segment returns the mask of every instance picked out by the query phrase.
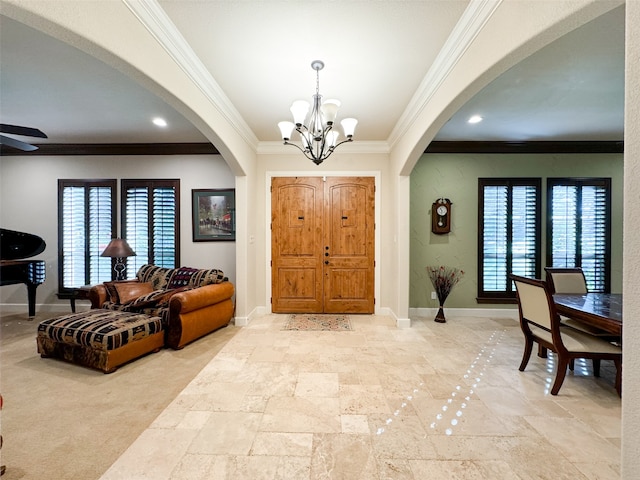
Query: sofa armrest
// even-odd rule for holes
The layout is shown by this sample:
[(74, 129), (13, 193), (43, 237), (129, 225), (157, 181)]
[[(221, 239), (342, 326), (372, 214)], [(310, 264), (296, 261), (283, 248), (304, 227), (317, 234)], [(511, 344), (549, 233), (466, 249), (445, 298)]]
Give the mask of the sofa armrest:
[(89, 299), (91, 302), (91, 309), (99, 309), (107, 300), (109, 296), (106, 288), (104, 284), (99, 284), (91, 287), (89, 294)]
[(177, 315), (186, 313), (219, 303), (232, 297), (234, 293), (234, 285), (230, 282), (224, 282), (217, 284), (212, 284), (181, 292), (174, 294), (170, 300), (170, 309), (171, 315)]

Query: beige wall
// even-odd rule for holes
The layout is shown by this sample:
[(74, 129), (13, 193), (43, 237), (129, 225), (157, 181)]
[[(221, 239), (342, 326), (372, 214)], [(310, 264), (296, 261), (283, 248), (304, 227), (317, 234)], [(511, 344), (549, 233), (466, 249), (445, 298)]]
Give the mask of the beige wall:
[[(466, 272), (463, 281), (455, 287), (447, 302), (448, 308), (500, 308), (496, 305), (478, 305), (476, 301), (477, 289), (478, 177), (542, 177), (542, 210), (543, 214), (542, 235), (542, 267), (545, 263), (546, 207), (546, 177), (607, 177), (612, 179), (612, 292), (622, 292), (622, 248), (623, 154), (520, 155), (510, 154), (491, 155), (485, 154), (424, 154), (411, 174), (411, 205), (410, 304), (412, 308), (437, 307), (437, 301), (430, 299), (431, 284), (424, 268), (428, 265), (448, 265), (461, 268)], [(449, 198), (452, 202), (452, 232), (447, 235), (436, 235), (431, 233), (431, 205), (439, 197)]]
[(257, 294), (257, 309), (270, 311), (271, 278), (270, 261), (271, 232), (269, 227), (271, 214), (270, 209), (271, 205), (269, 188), (272, 177), (283, 176), (347, 176), (360, 175), (376, 177), (376, 310), (391, 313), (390, 304), (393, 298), (392, 287), (389, 282), (381, 282), (382, 278), (390, 278), (392, 270), (391, 258), (380, 255), (382, 251), (388, 251), (393, 240), (393, 230), (392, 226), (393, 214), (390, 185), (391, 181), (388, 157), (385, 153), (353, 153), (337, 151), (318, 167), (292, 147), (288, 147), (291, 153), (265, 154), (259, 156), (257, 176), (260, 180), (257, 185), (256, 197), (265, 200), (255, 205), (256, 222), (253, 227), (257, 244), (254, 281)]
[[(45, 252), (33, 258), (46, 260), (47, 276), (45, 283), (37, 288), (38, 309), (68, 309), (69, 301), (59, 301), (55, 294), (58, 290), (58, 230), (57, 179), (62, 178), (66, 179), (131, 178), (180, 178), (180, 203), (181, 265), (188, 266), (222, 269), (229, 278), (235, 281), (236, 273), (236, 242), (192, 242), (192, 211), (191, 190), (206, 188), (235, 188), (235, 179), (228, 166), (219, 155), (172, 156), (87, 156), (74, 156), (68, 157), (42, 156), (19, 157), (3, 156), (0, 165), (0, 224), (4, 228), (36, 234), (44, 239), (47, 245)], [(0, 287), (0, 304), (26, 304), (26, 287), (22, 285)], [(120, 228), (119, 201), (118, 203), (118, 232)]]

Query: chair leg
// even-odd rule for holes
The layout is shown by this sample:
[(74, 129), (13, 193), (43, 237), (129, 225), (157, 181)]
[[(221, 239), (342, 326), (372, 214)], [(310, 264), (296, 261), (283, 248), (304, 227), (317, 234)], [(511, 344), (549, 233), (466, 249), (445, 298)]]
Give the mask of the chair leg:
[(619, 396), (621, 397), (621, 382), (622, 368), (622, 364), (621, 360), (614, 360), (614, 363), (616, 367), (616, 375), (615, 384), (616, 390)]
[(551, 392), (552, 395), (557, 395), (561, 387), (565, 377), (567, 368), (570, 361), (568, 359), (558, 356), (557, 369), (555, 381), (552, 387)]
[(538, 357), (543, 358), (548, 358), (548, 349), (540, 344), (538, 344)]
[(598, 359), (594, 358), (593, 360), (593, 364), (594, 376), (596, 377), (600, 377), (600, 371), (601, 359)]
[(533, 344), (533, 340), (531, 339), (525, 338), (525, 346), (521, 363), (519, 367), (519, 371), (524, 371), (527, 365), (531, 355), (532, 351)]
[(572, 358), (569, 362), (569, 369), (572, 371), (574, 371), (575, 365), (575, 360), (573, 359)]

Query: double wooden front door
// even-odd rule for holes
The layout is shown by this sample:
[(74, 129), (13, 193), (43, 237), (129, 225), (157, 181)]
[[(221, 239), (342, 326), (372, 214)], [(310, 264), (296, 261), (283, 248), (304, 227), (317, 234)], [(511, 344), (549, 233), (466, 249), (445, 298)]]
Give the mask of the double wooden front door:
[(375, 185), (373, 177), (280, 177), (272, 179), (271, 193), (272, 199), (272, 312), (279, 313), (374, 313), (374, 223)]

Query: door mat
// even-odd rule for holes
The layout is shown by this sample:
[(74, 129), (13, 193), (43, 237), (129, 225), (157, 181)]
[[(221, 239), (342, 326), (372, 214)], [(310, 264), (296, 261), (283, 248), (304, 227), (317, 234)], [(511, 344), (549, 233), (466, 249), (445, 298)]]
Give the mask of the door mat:
[(353, 331), (348, 315), (318, 314), (293, 314), (288, 317), (282, 330), (311, 331)]

